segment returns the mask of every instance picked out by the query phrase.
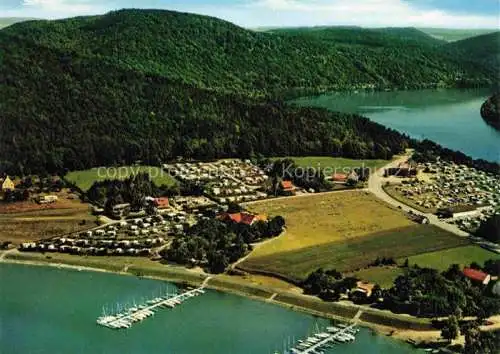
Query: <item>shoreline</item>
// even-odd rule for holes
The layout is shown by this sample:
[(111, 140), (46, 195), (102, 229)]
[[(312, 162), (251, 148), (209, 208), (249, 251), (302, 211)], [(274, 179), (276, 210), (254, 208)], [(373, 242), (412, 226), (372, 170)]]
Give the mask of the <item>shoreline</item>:
[[(380, 335), (384, 335), (397, 340), (409, 342), (416, 344), (440, 340), (440, 331), (431, 328), (429, 323), (425, 323), (409, 316), (399, 316), (391, 313), (383, 314), (373, 312), (369, 309), (356, 305), (350, 305), (338, 303), (327, 303), (313, 297), (297, 294), (278, 288), (270, 288), (259, 286), (237, 278), (232, 281), (216, 276), (212, 277), (204, 273), (198, 273), (198, 279), (194, 280), (197, 273), (186, 270), (184, 275), (189, 274), (192, 279), (184, 279), (180, 276), (157, 275), (145, 272), (139, 275), (133, 273), (129, 271), (118, 271), (92, 266), (70, 264), (63, 261), (37, 260), (6, 258), (7, 254), (3, 251), (0, 257), (0, 263), (57, 268), (67, 270), (106, 273), (124, 276), (136, 276), (149, 279), (172, 282), (178, 285), (191, 285), (198, 286), (205, 282), (208, 289), (224, 292), (244, 297), (249, 299), (261, 301), (277, 305), (295, 311), (311, 315), (338, 321), (351, 322), (361, 309), (362, 314), (374, 315), (365, 320), (362, 316), (355, 321), (361, 326), (371, 329)], [(389, 325), (384, 323), (377, 323), (385, 321), (389, 323), (394, 321), (402, 326)], [(413, 321), (415, 326), (411, 325)]]

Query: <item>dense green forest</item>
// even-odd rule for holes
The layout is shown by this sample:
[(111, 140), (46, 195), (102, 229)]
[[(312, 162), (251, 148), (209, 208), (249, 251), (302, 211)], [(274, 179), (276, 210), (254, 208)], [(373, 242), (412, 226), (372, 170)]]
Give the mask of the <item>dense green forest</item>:
[(497, 68), (492, 74), (492, 78), (497, 78), (494, 82), (497, 86), (500, 77), (500, 73), (498, 69), (500, 61), (500, 31), (495, 32), (474, 37), (469, 38), (448, 44), (445, 47), (451, 55), (455, 55), (471, 63), (476, 63), (484, 67)]
[(4, 170), (27, 173), (44, 171), (57, 172), (65, 168), (72, 170), (98, 166), (132, 162), (139, 160), (153, 164), (179, 156), (209, 159), (217, 157), (250, 156), (254, 153), (276, 156), (311, 154), (315, 155), (332, 154), (366, 158), (387, 158), (408, 146), (408, 139), (402, 135), (359, 116), (331, 112), (319, 109), (291, 107), (278, 101), (259, 101), (236, 94), (223, 94), (172, 81), (163, 77), (118, 68), (96, 59), (40, 47), (27, 41), (7, 36), (0, 32), (0, 45), (4, 50), (1, 56), (1, 96), (2, 128), (0, 136), (1, 164)]
[(419, 47), (424, 48), (430, 46), (439, 46), (445, 43), (445, 42), (435, 38), (415, 28), (373, 28), (347, 27), (322, 27), (290, 28), (282, 28), (269, 30), (270, 33), (292, 36), (300, 36), (306, 38), (310, 38), (319, 39), (331, 45), (340, 44), (357, 45), (361, 45), (373, 47)]
[(447, 55), (446, 51), (429, 44), (440, 42), (415, 29), (390, 29), (368, 30), (364, 29), (324, 30), (329, 41), (323, 40), (322, 36), (292, 36), (280, 33), (257, 32), (244, 29), (225, 21), (205, 16), (158, 10), (120, 10), (103, 16), (81, 17), (56, 21), (32, 21), (17, 24), (1, 31), (7, 36), (19, 38), (43, 46), (63, 51), (70, 55), (78, 54), (99, 59), (119, 67), (159, 75), (201, 87), (229, 91), (242, 90), (256, 94), (275, 92), (297, 88), (324, 89), (345, 89), (372, 85), (376, 87), (412, 87), (417, 88), (436, 84), (453, 85), (460, 79), (489, 82), (489, 75), (497, 68), (473, 65), (459, 57)]
[[(488, 65), (478, 65), (446, 54), (437, 41), (412, 29), (378, 30), (368, 37), (368, 43), (361, 43), (355, 33), (343, 41), (293, 35), (249, 31), (224, 21), (204, 16), (156, 10), (120, 10), (101, 16), (83, 17), (54, 21), (31, 21), (15, 24), (0, 31), (0, 119), (0, 170), (15, 173), (60, 172), (97, 166), (132, 163), (138, 160), (154, 165), (179, 156), (207, 159), (226, 157), (313, 155), (329, 155), (359, 158), (387, 158), (416, 142), (359, 116), (290, 106), (281, 101), (284, 95), (299, 90), (349, 89), (362, 86), (385, 87), (422, 87), (435, 84), (452, 85), (462, 83), (489, 84), (492, 70)], [(410, 36), (415, 43), (406, 47), (403, 39)]]

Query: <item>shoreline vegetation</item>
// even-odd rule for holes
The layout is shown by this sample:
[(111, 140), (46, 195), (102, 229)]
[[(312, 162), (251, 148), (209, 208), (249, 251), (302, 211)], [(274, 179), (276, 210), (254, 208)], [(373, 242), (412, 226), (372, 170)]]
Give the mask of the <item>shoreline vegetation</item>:
[(62, 257), (49, 257), (39, 254), (21, 253), (15, 250), (0, 252), (0, 263), (36, 266), (45, 266), (71, 270), (82, 271), (103, 272), (126, 276), (135, 276), (194, 286), (205, 283), (208, 288), (275, 304), (294, 310), (325, 318), (343, 321), (352, 321), (361, 309), (358, 321), (359, 325), (370, 328), (381, 334), (389, 335), (397, 339), (409, 341), (415, 343), (439, 340), (440, 332), (433, 328), (430, 320), (395, 314), (388, 311), (382, 311), (348, 303), (335, 303), (325, 302), (315, 297), (301, 294), (297, 288), (289, 284), (287, 289), (284, 281), (280, 284), (275, 284), (271, 287), (253, 283), (240, 276), (229, 276), (225, 275), (211, 276), (199, 270), (190, 270), (139, 259), (134, 263), (129, 257), (119, 264), (110, 264), (102, 257), (78, 257), (66, 255)]

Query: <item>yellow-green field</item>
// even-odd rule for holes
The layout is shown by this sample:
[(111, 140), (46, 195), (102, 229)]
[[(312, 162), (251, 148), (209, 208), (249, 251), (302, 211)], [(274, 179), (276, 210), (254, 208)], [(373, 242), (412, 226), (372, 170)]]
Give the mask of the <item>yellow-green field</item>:
[(403, 274), (404, 270), (396, 266), (383, 266), (379, 267), (369, 267), (353, 273), (352, 276), (354, 276), (365, 281), (368, 281), (379, 285), (384, 288), (390, 288), (393, 284), (394, 280), (400, 275)]
[(251, 258), (260, 257), (299, 249), (311, 246), (339, 241), (344, 241), (385, 230), (413, 225), (411, 221), (407, 219), (401, 211), (392, 209), (369, 193), (360, 191), (340, 192), (291, 198), (284, 198), (257, 203), (249, 205), (249, 209), (254, 212), (273, 216), (280, 215), (286, 219), (286, 233), (278, 238), (266, 243), (265, 247), (260, 247), (252, 253)]
[[(391, 208), (368, 193), (357, 191), (332, 193), (274, 200), (252, 204), (248, 207), (255, 212), (283, 216), (286, 221), (286, 232), (279, 237), (257, 248), (239, 267), (250, 272), (273, 275), (295, 281), (299, 281), (318, 268), (335, 268), (342, 272), (354, 272), (366, 267), (378, 257), (386, 257), (399, 258), (469, 244), (467, 240), (454, 235), (431, 225), (422, 225), (413, 223), (399, 210)], [(387, 274), (377, 280), (383, 281)]]
[(13, 203), (11, 207), (19, 207), (16, 211), (12, 210), (8, 213), (0, 213), (0, 241), (10, 241), (16, 245), (24, 242), (65, 235), (71, 233), (91, 228), (96, 226), (96, 218), (90, 214), (88, 205), (80, 202), (79, 200), (61, 200), (56, 203), (44, 206), (31, 202), (25, 202)]
[(470, 243), (464, 238), (458, 237), (432, 225), (415, 225), (377, 232), (363, 237), (341, 240), (280, 253), (276, 253), (264, 256), (249, 257), (240, 267), (245, 270), (252, 272), (266, 272), (295, 281), (300, 281), (313, 271), (319, 268), (330, 269), (334, 268), (341, 272), (353, 272), (369, 266), (378, 257), (390, 257), (395, 259), (412, 256), (418, 254), (455, 247)]
[[(488, 250), (482, 248), (476, 245), (467, 245), (469, 246), (457, 247), (435, 252), (431, 252), (417, 255), (408, 258), (410, 265), (416, 264), (422, 267), (428, 267), (441, 270), (445, 270), (452, 264), (458, 264), (462, 266), (468, 266), (470, 263), (475, 262), (481, 265), (487, 260), (492, 259), (500, 259), (500, 255)], [(404, 262), (404, 259), (400, 259), (400, 262)]]
[(298, 166), (303, 167), (310, 167), (318, 169), (319, 168), (323, 170), (326, 168), (333, 170), (339, 173), (345, 173), (349, 171), (354, 168), (361, 167), (366, 167), (372, 169), (377, 169), (385, 165), (390, 161), (386, 160), (352, 159), (321, 156), (308, 156), (304, 157), (283, 157), (278, 159), (288, 158), (292, 159)]
[(153, 182), (158, 186), (164, 185), (171, 186), (177, 184), (174, 178), (160, 168), (152, 166), (122, 166), (120, 167), (106, 167), (94, 168), (87, 170), (69, 172), (65, 177), (69, 182), (73, 183), (82, 190), (86, 191), (91, 187), (94, 182), (101, 181), (108, 179), (120, 179), (122, 180), (136, 174), (145, 172), (149, 174)]

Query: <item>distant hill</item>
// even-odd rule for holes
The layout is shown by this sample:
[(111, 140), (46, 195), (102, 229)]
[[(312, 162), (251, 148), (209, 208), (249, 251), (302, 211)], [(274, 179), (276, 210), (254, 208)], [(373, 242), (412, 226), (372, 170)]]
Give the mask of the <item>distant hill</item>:
[(388, 158), (409, 145), (411, 141), (406, 137), (360, 116), (330, 112), (319, 109), (293, 107), (278, 101), (252, 98), (240, 94), (217, 92), (134, 69), (126, 69), (95, 57), (77, 54), (40, 46), (26, 40), (4, 35), (0, 31), (0, 86), (2, 127), (0, 131), (0, 172), (8, 170), (11, 174), (28, 173), (61, 172), (66, 169), (79, 170), (98, 166), (133, 163), (138, 160), (155, 165), (178, 156), (206, 159), (225, 157), (247, 157), (263, 154), (267, 156), (312, 155), (331, 155), (366, 158)]
[(352, 26), (340, 26), (338, 27), (308, 27), (272, 29), (268, 31), (277, 34), (281, 34), (295, 36), (305, 36), (311, 38), (319, 39), (330, 42), (332, 44), (344, 44), (374, 46), (390, 47), (405, 46), (427, 46), (432, 45), (437, 46), (445, 43), (415, 28), (364, 28)]
[(31, 20), (35, 20), (35, 18), (31, 18), (13, 17), (0, 17), (0, 29), (11, 25), (15, 23), (27, 21)]
[[(50, 172), (116, 164), (127, 164), (139, 160), (153, 164), (180, 156), (204, 159), (234, 156), (247, 157), (262, 154), (270, 156), (311, 155), (342, 156), (356, 158), (389, 158), (411, 144), (411, 139), (360, 116), (329, 112), (325, 110), (290, 106), (278, 99), (288, 95), (364, 87), (389, 88), (416, 88), (440, 85), (489, 84), (496, 67), (466, 61), (456, 53), (412, 29), (372, 31), (365, 41), (360, 29), (342, 29), (342, 35), (330, 30), (319, 36), (266, 33), (246, 30), (225, 21), (205, 16), (157, 10), (120, 10), (101, 16), (81, 17), (55, 21), (33, 21), (18, 23), (0, 30), (0, 109), (2, 120), (0, 139), (0, 171), (23, 172)], [(405, 37), (412, 37), (413, 45), (405, 44)]]
[(448, 42), (452, 42), (461, 40), (481, 35), (491, 33), (496, 31), (493, 29), (459, 29), (437, 28), (417, 28), (427, 34), (437, 39), (442, 40)]
[(498, 84), (498, 79), (500, 75), (498, 68), (500, 68), (500, 31), (495, 32), (478, 36), (469, 38), (451, 43), (446, 45), (446, 48), (454, 52), (458, 56), (463, 57), (464, 61), (475, 62), (484, 67), (495, 67), (498, 69), (492, 73), (493, 77), (497, 77), (496, 81)]
[(96, 57), (113, 65), (170, 78), (200, 87), (229, 92), (243, 91), (255, 95), (262, 95), (302, 90), (317, 91), (348, 89), (365, 87), (392, 88), (419, 88), (440, 85), (455, 85), (457, 76), (482, 81), (488, 80), (490, 70), (496, 69), (464, 65), (459, 58), (448, 56), (438, 48), (428, 44), (440, 42), (415, 29), (387, 30), (368, 30), (352, 28), (328, 29), (317, 31), (317, 35), (292, 35), (284, 33), (249, 31), (222, 20), (205, 16), (158, 10), (120, 10), (102, 16), (84, 17), (55, 21), (39, 21), (17, 24), (3, 30), (2, 34), (33, 42), (38, 45), (64, 51), (68, 53)]

